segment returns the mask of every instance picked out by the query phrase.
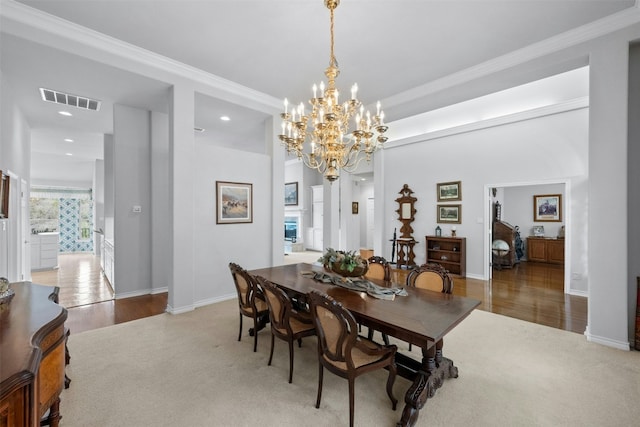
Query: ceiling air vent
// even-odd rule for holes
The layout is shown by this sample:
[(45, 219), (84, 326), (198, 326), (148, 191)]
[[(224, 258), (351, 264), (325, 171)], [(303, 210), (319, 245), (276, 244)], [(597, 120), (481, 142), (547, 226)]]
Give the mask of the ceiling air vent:
[(96, 100), (84, 97), (65, 93), (43, 88), (39, 88), (43, 101), (52, 102), (88, 110), (97, 111), (100, 109), (101, 101)]

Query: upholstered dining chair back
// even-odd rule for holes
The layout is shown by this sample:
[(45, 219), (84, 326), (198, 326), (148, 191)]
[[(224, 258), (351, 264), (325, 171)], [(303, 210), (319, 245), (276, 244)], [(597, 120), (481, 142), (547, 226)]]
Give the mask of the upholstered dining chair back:
[(236, 288), (238, 299), (240, 315), (240, 324), (238, 340), (241, 341), (242, 331), (242, 322), (243, 316), (249, 317), (253, 319), (254, 329), (254, 353), (257, 349), (257, 339), (258, 319), (262, 317), (266, 317), (268, 313), (268, 308), (261, 290), (258, 285), (256, 279), (252, 276), (238, 264), (231, 262), (229, 266), (234, 283)]
[(258, 275), (256, 279), (263, 290), (269, 308), (269, 312), (271, 327), (271, 347), (268, 365), (271, 365), (274, 349), (274, 338), (277, 337), (287, 342), (289, 347), (289, 384), (292, 380), (294, 359), (293, 345), (294, 341), (298, 341), (299, 346), (301, 346), (301, 339), (304, 337), (315, 335), (315, 328), (309, 313), (300, 312), (294, 309), (290, 298), (283, 290), (273, 283)]
[(407, 277), (407, 286), (413, 286), (419, 288), (426, 289), (438, 292), (449, 293), (453, 293), (453, 280), (445, 268), (438, 264), (432, 263), (428, 263), (410, 271)]
[(380, 256), (371, 256), (368, 260), (368, 270), (366, 274), (365, 273), (365, 278), (372, 279), (376, 279), (380, 280), (389, 281), (391, 277), (391, 269), (389, 264), (385, 258)]
[(330, 297), (322, 297), (319, 293), (310, 294), (311, 313), (315, 323), (318, 337), (319, 355), (333, 362), (344, 366), (345, 369), (349, 368), (353, 369), (353, 362), (349, 356), (352, 348), (356, 341), (358, 333), (357, 324), (352, 314), (346, 310), (338, 303)]
[(338, 302), (329, 296), (314, 290), (309, 295), (310, 308), (318, 339), (319, 379), (316, 408), (320, 408), (323, 380), (323, 371), (324, 367), (335, 374), (348, 380), (349, 386), (350, 427), (354, 425), (354, 410), (355, 378), (360, 375), (373, 370), (388, 368), (389, 372), (386, 389), (395, 411), (397, 400), (393, 395), (393, 385), (397, 371), (395, 360), (395, 356), (397, 349), (396, 345), (383, 346), (358, 335), (358, 330), (356, 321), (352, 314)]

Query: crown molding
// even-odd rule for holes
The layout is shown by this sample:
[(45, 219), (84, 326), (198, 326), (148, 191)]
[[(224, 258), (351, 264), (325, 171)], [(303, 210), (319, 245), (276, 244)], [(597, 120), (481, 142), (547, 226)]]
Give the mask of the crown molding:
[(385, 143), (384, 149), (391, 149), (406, 145), (425, 142), (450, 136), (518, 122), (566, 112), (590, 107), (589, 106), (589, 96), (578, 98), (568, 101), (529, 110), (480, 121), (475, 122), (449, 128), (407, 137)]
[(629, 8), (588, 24), (581, 26), (558, 35), (544, 40), (469, 68), (454, 73), (404, 92), (395, 95), (384, 100), (386, 110), (395, 105), (401, 105), (430, 95), (516, 66), (527, 62), (600, 37), (622, 29), (634, 24), (640, 23), (640, 0), (636, 0), (636, 4)]
[[(71, 41), (127, 61), (132, 65), (142, 65), (163, 71), (174, 77), (188, 79), (211, 89), (231, 95), (230, 99), (237, 97), (248, 100), (251, 104), (259, 107), (264, 113), (275, 114), (281, 110), (282, 101), (274, 97), (164, 56), (49, 14), (12, 0), (1, 0), (0, 17), (2, 31), (65, 51), (76, 53), (69, 47), (73, 44), (59, 43), (57, 39), (67, 42)], [(128, 71), (140, 74), (140, 68), (132, 66)], [(38, 30), (50, 37), (39, 36), (33, 29)], [(174, 84), (175, 79), (166, 83)]]

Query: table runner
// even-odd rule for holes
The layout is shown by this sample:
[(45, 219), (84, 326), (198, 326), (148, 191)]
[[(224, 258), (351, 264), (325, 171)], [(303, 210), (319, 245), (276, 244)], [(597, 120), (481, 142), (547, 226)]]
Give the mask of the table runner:
[(404, 288), (390, 287), (385, 287), (377, 285), (365, 279), (359, 278), (348, 278), (335, 274), (330, 274), (323, 272), (308, 271), (300, 273), (303, 275), (324, 283), (328, 283), (348, 289), (360, 292), (366, 292), (369, 296), (380, 299), (392, 300), (396, 295), (403, 296), (407, 296), (408, 294)]

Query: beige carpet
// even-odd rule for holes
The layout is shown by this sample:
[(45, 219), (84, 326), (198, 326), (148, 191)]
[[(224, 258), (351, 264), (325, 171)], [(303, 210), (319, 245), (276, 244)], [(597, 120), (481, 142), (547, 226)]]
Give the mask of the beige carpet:
[[(178, 315), (165, 314), (70, 336), (71, 361), (66, 371), (72, 380), (71, 387), (62, 393), (61, 426), (332, 426), (348, 424), (348, 382), (326, 371), (321, 408), (316, 410), (317, 365), (315, 337), (304, 339), (302, 348), (296, 348), (293, 384), (287, 384), (288, 360), (286, 343), (277, 339), (273, 366), (267, 366), (270, 333), (268, 328), (259, 333), (258, 352), (252, 352), (253, 341), (245, 331), (241, 343), (237, 341), (238, 321), (237, 302), (232, 300)], [(459, 379), (445, 379), (445, 384), (425, 406), (418, 421), (418, 426), (637, 426), (640, 422), (640, 352), (626, 352), (589, 343), (580, 335), (477, 310), (445, 338), (445, 354), (454, 360), (460, 371)], [(367, 374), (356, 381), (355, 421), (357, 426), (394, 426), (400, 417), (408, 381), (398, 377), (394, 389), (399, 401), (398, 410), (392, 411), (385, 390), (386, 371)]]

